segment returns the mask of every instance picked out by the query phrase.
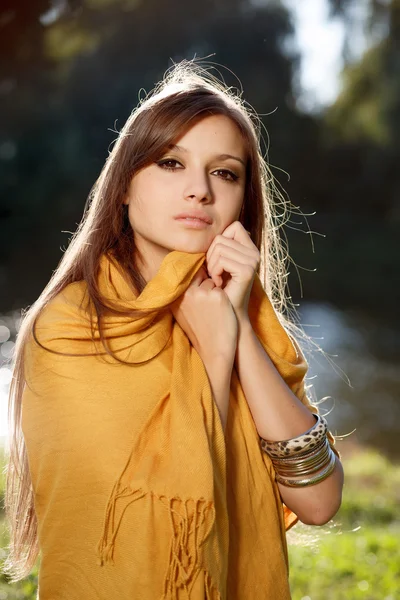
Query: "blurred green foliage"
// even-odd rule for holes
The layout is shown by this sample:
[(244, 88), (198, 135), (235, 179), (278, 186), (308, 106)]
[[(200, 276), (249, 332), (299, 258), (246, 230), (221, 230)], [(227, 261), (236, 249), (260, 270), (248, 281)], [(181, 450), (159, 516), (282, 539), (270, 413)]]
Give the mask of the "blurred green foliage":
[(400, 575), (398, 569), (400, 550), (398, 542), (400, 531), (398, 508), (400, 497), (400, 466), (393, 464), (385, 457), (374, 450), (363, 450), (348, 458), (343, 458), (345, 481), (341, 508), (333, 520), (324, 526), (317, 529), (308, 527), (300, 523), (288, 533), (291, 587), (293, 600), (301, 600), (308, 597), (312, 600), (357, 600), (395, 600), (400, 586)]
[(359, 600), (395, 600), (399, 589), (400, 579), (398, 572), (399, 556), (398, 539), (400, 527), (387, 529), (365, 527), (358, 531), (343, 534), (339, 537), (333, 533), (333, 539), (327, 537), (320, 540), (316, 550), (296, 547), (290, 550), (290, 561), (292, 600), (302, 600), (306, 598), (312, 600)]
[[(398, 542), (400, 531), (398, 508), (400, 497), (400, 465), (394, 464), (374, 450), (362, 449), (342, 460), (345, 473), (345, 480), (342, 505), (335, 518), (322, 527), (312, 527), (299, 523), (287, 533), (289, 550), (290, 578), (293, 600), (344, 600), (395, 600), (400, 584), (399, 564), (400, 560), (400, 548)], [(37, 585), (37, 567), (27, 579), (14, 585), (8, 584), (0, 574), (0, 598), (11, 600), (35, 600)], [(3, 526), (0, 548), (4, 559), (8, 533)]]
[[(400, 283), (397, 273), (397, 232), (400, 221), (400, 173), (397, 165), (400, 147), (400, 49), (398, 44), (400, 23), (400, 0), (370, 0), (372, 23), (379, 21), (386, 31), (358, 62), (350, 62), (344, 70), (342, 92), (332, 108), (321, 114), (302, 114), (297, 107), (292, 84), (299, 66), (299, 55), (287, 41), (293, 33), (292, 15), (281, 1), (217, 0), (189, 3), (184, 0), (70, 0), (63, 2), (36, 0), (15, 6), (11, 0), (5, 0), (0, 7), (0, 77), (0, 216), (2, 228), (0, 239), (0, 275), (5, 291), (0, 300), (0, 312), (27, 305), (40, 294), (82, 216), (86, 197), (99, 173), (116, 134), (144, 91), (150, 91), (168, 66), (184, 58), (205, 57), (229, 69), (219, 68), (228, 85), (241, 87), (229, 68), (237, 75), (244, 89), (244, 97), (262, 116), (269, 135), (269, 159), (276, 177), (294, 204), (307, 213), (317, 212), (308, 219), (310, 229), (326, 237), (314, 236), (316, 252), (313, 257), (306, 221), (295, 216), (286, 228), (291, 254), (299, 265), (306, 299), (324, 300), (342, 307), (351, 307), (398, 318), (397, 301)], [(342, 14), (345, 26), (356, 0), (329, 0), (334, 14)], [(292, 296), (298, 301), (301, 292), (295, 269), (291, 268), (290, 284)]]

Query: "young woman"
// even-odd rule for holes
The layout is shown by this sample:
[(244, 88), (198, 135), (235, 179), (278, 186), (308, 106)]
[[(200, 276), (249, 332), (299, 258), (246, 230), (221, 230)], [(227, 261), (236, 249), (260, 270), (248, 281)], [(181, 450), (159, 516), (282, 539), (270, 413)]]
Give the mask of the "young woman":
[(268, 168), (261, 156), (257, 123), (242, 101), (197, 64), (185, 62), (175, 66), (128, 118), (93, 189), (84, 218), (45, 290), (24, 316), (17, 341), (10, 405), (13, 420), (6, 506), (12, 531), (8, 569), (17, 580), (26, 575), (40, 555), (39, 600), (224, 599), (284, 600), (290, 598), (286, 531), (299, 520), (310, 525), (323, 525), (335, 515), (341, 503), (343, 472), (333, 436), (305, 393), (307, 364), (296, 341), (296, 327), (285, 318), (285, 264), (274, 211), (274, 190)]

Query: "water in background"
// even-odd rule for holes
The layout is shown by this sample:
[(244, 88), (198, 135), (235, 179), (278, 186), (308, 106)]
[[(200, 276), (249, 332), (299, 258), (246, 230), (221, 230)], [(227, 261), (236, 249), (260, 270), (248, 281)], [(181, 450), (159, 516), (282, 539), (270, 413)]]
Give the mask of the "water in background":
[[(326, 414), (330, 429), (334, 435), (343, 436), (357, 430), (345, 439), (372, 445), (395, 460), (400, 457), (398, 439), (400, 432), (400, 370), (397, 365), (400, 352), (400, 337), (399, 332), (368, 317), (342, 312), (327, 304), (303, 303), (299, 311), (300, 319), (306, 333), (321, 347), (325, 354), (314, 350), (311, 358), (307, 356), (310, 367), (308, 380), (313, 386), (317, 399), (328, 397), (320, 406), (321, 414)], [(12, 358), (16, 332), (19, 326), (20, 315), (18, 311), (12, 314), (0, 317), (0, 436), (7, 436), (7, 393), (11, 378), (10, 366)]]
[(398, 366), (400, 353), (400, 332), (392, 326), (357, 313), (344, 313), (327, 304), (317, 304), (307, 303), (299, 310), (300, 320), (306, 333), (314, 339), (326, 354), (325, 358), (321, 352), (315, 351), (309, 361), (311, 378), (318, 399), (329, 396), (320, 406), (322, 414), (331, 410), (327, 418), (331, 430), (334, 435), (344, 435), (357, 430), (345, 439), (375, 447), (393, 459), (400, 458), (400, 448), (398, 441), (400, 430), (400, 370)]

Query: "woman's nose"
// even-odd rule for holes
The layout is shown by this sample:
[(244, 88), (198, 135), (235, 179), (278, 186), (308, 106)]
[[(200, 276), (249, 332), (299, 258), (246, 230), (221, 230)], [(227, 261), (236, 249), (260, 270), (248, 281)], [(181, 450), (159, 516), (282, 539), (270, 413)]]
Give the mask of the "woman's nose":
[(207, 199), (211, 199), (212, 193), (209, 177), (207, 173), (201, 172), (191, 172), (188, 176), (186, 180), (184, 191), (184, 198), (191, 198), (195, 197), (199, 200)]

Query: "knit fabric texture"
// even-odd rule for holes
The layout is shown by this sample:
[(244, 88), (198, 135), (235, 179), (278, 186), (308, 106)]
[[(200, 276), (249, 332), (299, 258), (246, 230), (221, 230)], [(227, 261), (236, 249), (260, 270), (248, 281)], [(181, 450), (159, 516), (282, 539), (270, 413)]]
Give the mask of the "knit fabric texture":
[[(41, 346), (31, 337), (25, 347), (25, 385), (22, 407), (22, 426), (32, 478), (40, 548), (39, 600), (290, 600), (286, 531), (298, 521), (297, 516), (282, 502), (270, 458), (261, 450), (258, 433), (234, 367), (232, 375), (228, 418), (225, 435), (202, 360), (166, 305), (182, 295), (205, 260), (205, 253), (170, 252), (163, 260), (159, 269), (139, 295), (134, 293), (121, 266), (109, 252), (101, 256), (98, 278), (99, 287), (106, 301), (126, 308), (142, 310), (137, 317), (107, 314), (101, 323), (108, 346), (120, 360), (116, 360), (105, 352), (84, 280), (67, 285), (45, 308), (37, 321), (36, 334)], [(249, 303), (249, 315), (254, 332), (288, 386), (313, 413), (319, 410), (307, 398), (304, 381), (308, 363), (282, 326), (256, 274)], [(330, 432), (328, 438), (333, 449), (335, 441)]]

